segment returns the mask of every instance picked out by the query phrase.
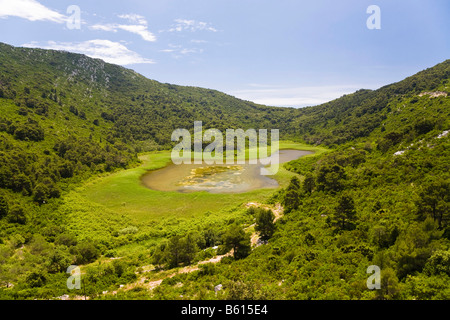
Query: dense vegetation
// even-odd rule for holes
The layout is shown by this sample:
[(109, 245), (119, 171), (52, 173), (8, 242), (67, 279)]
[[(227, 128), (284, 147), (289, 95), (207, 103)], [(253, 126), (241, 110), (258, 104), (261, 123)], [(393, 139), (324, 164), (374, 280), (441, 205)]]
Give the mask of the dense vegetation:
[[(164, 299), (377, 299), (450, 299), (450, 186), (449, 163), (450, 60), (398, 82), (373, 91), (362, 90), (319, 106), (299, 109), (267, 107), (240, 100), (214, 90), (157, 83), (129, 70), (81, 55), (47, 50), (16, 48), (0, 43), (0, 254), (0, 299), (52, 298), (66, 293), (67, 267), (72, 264), (84, 266), (83, 293), (93, 298)], [(88, 206), (74, 189), (90, 179), (137, 166), (139, 152), (169, 149), (171, 132), (177, 128), (192, 129), (194, 120), (202, 120), (205, 128), (278, 128), (282, 138), (328, 146), (332, 151), (290, 162), (285, 167), (296, 174), (287, 187), (276, 192), (267, 200), (268, 204), (282, 203), (285, 214), (274, 222), (273, 211), (265, 209), (237, 209), (224, 218), (210, 214), (183, 224), (173, 219), (158, 225), (149, 221), (144, 234), (122, 215), (111, 221), (102, 221), (102, 210)], [(150, 291), (140, 285), (111, 297), (101, 292), (117, 290), (120, 284), (131, 284), (143, 273), (157, 277), (170, 275), (170, 269), (188, 266), (210, 257), (233, 252), (218, 263), (201, 264), (197, 271), (165, 277), (159, 286)], [(84, 207), (87, 214), (97, 214), (98, 225), (88, 226), (99, 231), (93, 239), (76, 230), (66, 214), (72, 206)], [(366, 268), (375, 264), (382, 269), (381, 290), (368, 290)], [(140, 250), (118, 258), (118, 249), (137, 242), (145, 243)], [(251, 248), (251, 231), (261, 236), (261, 245)], [(223, 283), (223, 289), (217, 292), (213, 287)], [(145, 270), (147, 265), (154, 265), (155, 271)], [(103, 237), (106, 228), (111, 235)]]

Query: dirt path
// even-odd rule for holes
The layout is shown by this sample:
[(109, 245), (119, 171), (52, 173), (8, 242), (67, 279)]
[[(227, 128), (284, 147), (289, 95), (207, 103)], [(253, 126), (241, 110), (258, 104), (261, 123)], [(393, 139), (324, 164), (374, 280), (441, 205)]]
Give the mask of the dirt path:
[[(282, 217), (284, 210), (284, 209), (279, 202), (275, 205), (271, 205), (263, 204), (256, 202), (250, 202), (245, 205), (247, 209), (248, 208), (253, 207), (268, 209), (272, 210), (275, 216), (274, 222), (278, 220), (278, 219)], [(259, 245), (258, 241), (259, 239), (257, 232), (253, 231), (251, 237), (251, 243), (252, 247), (255, 247)], [(246, 228), (246, 231), (255, 226), (255, 224), (253, 224)]]
[[(120, 290), (126, 291), (134, 288), (140, 286), (145, 288), (151, 290), (155, 288), (161, 284), (164, 279), (171, 278), (179, 274), (190, 273), (199, 270), (199, 266), (203, 264), (212, 263), (216, 263), (220, 262), (223, 257), (232, 255), (231, 251), (226, 254), (216, 256), (213, 258), (209, 259), (198, 262), (196, 265), (187, 266), (180, 269), (176, 270), (176, 272), (169, 273), (162, 278), (157, 280), (149, 281), (145, 281), (149, 279), (145, 276), (142, 277), (135, 282), (130, 284), (125, 285), (117, 290), (104, 294), (111, 294), (115, 295)], [(162, 273), (166, 271), (161, 271)]]
[(262, 204), (257, 202), (250, 202), (245, 205), (247, 209), (248, 208), (253, 207), (258, 207), (266, 209), (271, 209), (275, 216), (274, 222), (278, 220), (283, 215), (284, 209), (281, 205), (282, 204), (278, 203), (275, 205)]

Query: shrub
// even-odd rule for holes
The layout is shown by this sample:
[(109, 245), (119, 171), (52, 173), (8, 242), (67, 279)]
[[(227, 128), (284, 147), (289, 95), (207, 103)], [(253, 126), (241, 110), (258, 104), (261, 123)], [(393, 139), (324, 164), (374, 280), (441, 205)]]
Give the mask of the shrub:
[(9, 211), (9, 206), (7, 200), (4, 196), (0, 194), (0, 218), (1, 218), (7, 215)]
[(26, 124), (22, 124), (17, 127), (14, 132), (14, 135), (16, 139), (21, 140), (27, 140), (36, 141), (36, 142), (44, 140), (44, 131), (42, 127), (41, 127), (36, 123), (28, 123)]
[(428, 259), (426, 264), (424, 268), (424, 273), (428, 274), (429, 275), (437, 275), (446, 274), (450, 276), (450, 251), (444, 251), (440, 250), (438, 251), (437, 251)]
[(15, 205), (10, 209), (8, 214), (7, 217), (8, 222), (13, 223), (21, 224), (25, 224), (26, 222), (26, 218), (25, 213), (23, 208), (17, 205)]
[(124, 228), (119, 231), (118, 233), (119, 235), (134, 234), (138, 232), (138, 228), (134, 226), (130, 226), (125, 228)]
[(85, 242), (81, 242), (74, 247), (73, 247), (72, 251), (75, 255), (75, 263), (78, 264), (84, 264), (89, 263), (95, 260), (99, 255), (98, 249), (96, 247), (92, 242), (88, 241), (83, 241)]
[(33, 272), (29, 272), (26, 277), (26, 282), (31, 288), (42, 287), (47, 281), (47, 275), (42, 271), (31, 271)]

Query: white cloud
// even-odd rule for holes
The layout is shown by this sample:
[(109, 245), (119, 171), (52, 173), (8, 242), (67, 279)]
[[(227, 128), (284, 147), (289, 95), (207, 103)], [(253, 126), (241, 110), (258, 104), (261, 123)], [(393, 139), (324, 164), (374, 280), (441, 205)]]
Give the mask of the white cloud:
[(142, 16), (137, 14), (125, 14), (121, 15), (118, 15), (118, 17), (124, 19), (128, 20), (133, 23), (136, 23), (142, 25), (146, 25), (148, 24), (145, 18), (145, 17)]
[(156, 41), (156, 37), (149, 31), (148, 31), (146, 26), (142, 25), (118, 25), (118, 28), (126, 31), (140, 35), (145, 41), (147, 41), (151, 42)]
[(201, 40), (193, 39), (191, 40), (190, 41), (190, 42), (199, 44), (203, 43), (207, 43), (209, 42), (205, 40)]
[(59, 23), (64, 23), (67, 21), (67, 17), (53, 10), (46, 7), (35, 0), (0, 0), (0, 18), (14, 17), (18, 17), (32, 21), (49, 21)]
[(117, 32), (118, 30), (122, 30), (136, 34), (140, 35), (145, 41), (153, 42), (157, 40), (154, 34), (148, 30), (147, 22), (144, 17), (136, 14), (125, 14), (117, 16), (122, 19), (125, 19), (134, 24), (121, 24), (117, 23), (101, 24), (96, 24), (89, 27), (90, 29), (95, 30), (111, 32)]
[(175, 20), (176, 24), (166, 31), (170, 32), (174, 32), (189, 31), (193, 32), (198, 31), (206, 31), (217, 32), (218, 30), (210, 25), (210, 24), (205, 22), (193, 20), (179, 19)]
[(117, 32), (117, 27), (115, 25), (111, 24), (103, 24), (105, 25), (100, 24), (96, 24), (89, 27), (90, 29), (95, 30), (111, 32)]
[(177, 58), (177, 59), (190, 54), (200, 54), (204, 52), (204, 50), (200, 48), (186, 48), (180, 45), (168, 44), (169, 48), (165, 49), (159, 50), (160, 52), (171, 53), (172, 57)]
[(180, 53), (184, 55), (186, 54), (195, 53), (203, 53), (203, 49), (191, 48), (182, 48), (184, 49), (180, 50)]
[(84, 54), (90, 57), (101, 59), (109, 63), (121, 65), (139, 64), (146, 63), (155, 63), (152, 60), (144, 58), (137, 53), (130, 50), (122, 44), (120, 43), (107, 40), (96, 39), (80, 42), (62, 42), (48, 41), (47, 44), (41, 45), (35, 42), (28, 43), (23, 45), (25, 47), (37, 47), (47, 49), (60, 50)]
[(262, 84), (250, 84), (251, 89), (229, 91), (229, 94), (233, 95), (241, 99), (252, 101), (256, 103), (272, 106), (300, 107), (311, 106), (321, 104), (343, 96), (345, 94), (349, 94), (361, 89), (361, 86), (349, 85), (336, 85), (316, 86), (294, 87), (287, 87), (273, 86)]

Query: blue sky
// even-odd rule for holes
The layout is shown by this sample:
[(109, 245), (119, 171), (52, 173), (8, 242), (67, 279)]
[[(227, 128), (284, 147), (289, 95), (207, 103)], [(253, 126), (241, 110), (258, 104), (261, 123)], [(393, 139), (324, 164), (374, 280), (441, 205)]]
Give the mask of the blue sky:
[[(247, 100), (269, 105), (299, 107), (318, 104), (364, 88), (374, 89), (399, 80), (450, 58), (450, 1), (446, 0), (317, 0), (313, 1), (277, 0), (132, 0), (124, 1), (90, 0), (0, 0), (0, 41), (17, 46), (39, 47), (79, 52), (133, 69), (147, 77), (161, 82), (213, 88)], [(371, 15), (366, 12), (370, 4), (380, 7), (380, 29), (367, 29), (366, 21)], [(71, 4), (80, 7), (81, 28), (72, 28), (66, 23), (74, 13), (66, 11)]]

